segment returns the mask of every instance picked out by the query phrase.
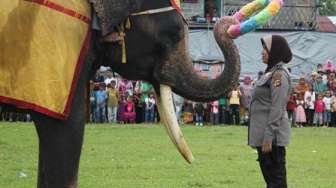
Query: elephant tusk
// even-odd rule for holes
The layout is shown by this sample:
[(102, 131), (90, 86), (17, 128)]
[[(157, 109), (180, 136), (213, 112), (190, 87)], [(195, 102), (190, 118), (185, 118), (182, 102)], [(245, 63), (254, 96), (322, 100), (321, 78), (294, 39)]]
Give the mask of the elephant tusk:
[(175, 115), (175, 111), (174, 109), (172, 96), (172, 92), (170, 87), (166, 85), (160, 85), (160, 95), (161, 96), (157, 95), (157, 105), (160, 116), (163, 121), (164, 124), (167, 132), (171, 140), (177, 148), (180, 153), (184, 158), (187, 162), (191, 164), (194, 159), (193, 155), (187, 144), (181, 131)]

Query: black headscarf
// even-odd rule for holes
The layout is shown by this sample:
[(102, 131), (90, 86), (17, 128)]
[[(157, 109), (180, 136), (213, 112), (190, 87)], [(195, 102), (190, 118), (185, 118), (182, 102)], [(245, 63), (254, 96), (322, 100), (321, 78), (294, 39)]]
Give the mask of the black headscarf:
[(289, 63), (292, 59), (292, 53), (290, 48), (285, 38), (279, 35), (272, 35), (270, 39), (270, 37), (265, 37), (261, 39), (262, 44), (264, 48), (265, 49), (266, 49), (269, 55), (269, 61), (266, 68), (265, 72), (269, 72), (273, 67), (279, 63), (283, 62), (284, 63)]

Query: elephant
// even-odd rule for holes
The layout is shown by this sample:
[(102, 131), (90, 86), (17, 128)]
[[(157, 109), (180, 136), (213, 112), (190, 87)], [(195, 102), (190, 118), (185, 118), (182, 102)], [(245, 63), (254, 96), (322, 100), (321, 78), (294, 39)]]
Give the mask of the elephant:
[[(227, 38), (225, 29), (236, 22), (230, 18), (224, 17), (216, 24), (214, 31), (216, 40), (225, 57), (225, 67), (223, 72), (218, 78), (210, 80), (202, 78), (193, 70), (192, 61), (188, 49), (188, 27), (185, 20), (175, 9), (171, 9), (171, 2), (167, 0), (134, 0), (131, 8), (125, 4), (121, 21), (129, 19), (132, 25), (130, 29), (126, 30), (124, 39), (127, 52), (126, 56), (127, 62), (122, 64), (123, 51), (119, 43), (100, 43), (101, 32), (97, 31), (92, 32), (91, 44), (83, 66), (80, 72), (69, 116), (66, 120), (55, 119), (34, 111), (29, 111), (34, 122), (39, 139), (38, 188), (77, 188), (78, 176), (78, 171), (85, 126), (85, 91), (90, 77), (100, 65), (108, 66), (123, 77), (130, 80), (145, 80), (152, 84), (155, 90), (159, 112), (170, 138), (184, 158), (191, 163), (193, 156), (181, 132), (175, 115), (172, 98), (172, 91), (190, 100), (203, 102), (217, 99), (227, 94), (236, 83), (240, 73), (240, 61), (237, 48), (232, 39)], [(134, 13), (150, 10), (161, 10), (165, 8), (166, 11), (159, 11), (144, 15)], [(118, 3), (131, 3), (127, 0), (123, 0)]]

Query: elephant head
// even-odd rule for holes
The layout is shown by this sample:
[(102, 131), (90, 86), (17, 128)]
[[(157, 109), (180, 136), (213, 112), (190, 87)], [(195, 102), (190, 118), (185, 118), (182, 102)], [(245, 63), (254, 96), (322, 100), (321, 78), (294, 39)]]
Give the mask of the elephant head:
[[(216, 40), (223, 52), (225, 59), (225, 67), (223, 72), (217, 79), (205, 79), (199, 76), (193, 69), (192, 60), (188, 51), (188, 27), (182, 16), (176, 10), (157, 12), (153, 14), (137, 15), (131, 15), (128, 17), (131, 23), (131, 28), (126, 31), (125, 40), (127, 59), (127, 63), (121, 63), (122, 53), (122, 49), (120, 45), (116, 43), (109, 43), (103, 44), (103, 53), (102, 64), (110, 67), (124, 77), (128, 79), (139, 80), (145, 80), (153, 84), (157, 95), (157, 100), (159, 112), (163, 119), (170, 137), (177, 147), (180, 152), (188, 162), (192, 161), (193, 157), (180, 131), (174, 112), (171, 90), (172, 91), (190, 100), (203, 102), (217, 99), (227, 94), (238, 80), (240, 69), (240, 61), (237, 48), (232, 40), (226, 37), (225, 27), (226, 28), (235, 22), (229, 18), (224, 18), (219, 21), (214, 28), (214, 32)], [(131, 13), (141, 12), (147, 10), (161, 10), (166, 7), (170, 7), (171, 3), (167, 0), (135, 0), (137, 6), (133, 9)]]

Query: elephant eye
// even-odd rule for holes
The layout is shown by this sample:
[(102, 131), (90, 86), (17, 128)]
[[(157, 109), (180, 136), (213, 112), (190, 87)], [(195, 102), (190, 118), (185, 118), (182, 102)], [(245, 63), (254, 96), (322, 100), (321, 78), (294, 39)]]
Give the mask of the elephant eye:
[(167, 27), (164, 31), (163, 33), (167, 39), (168, 40), (173, 43), (173, 44), (178, 42), (182, 39), (182, 35), (183, 31), (182, 32), (181, 27), (177, 26), (170, 26), (172, 27)]

